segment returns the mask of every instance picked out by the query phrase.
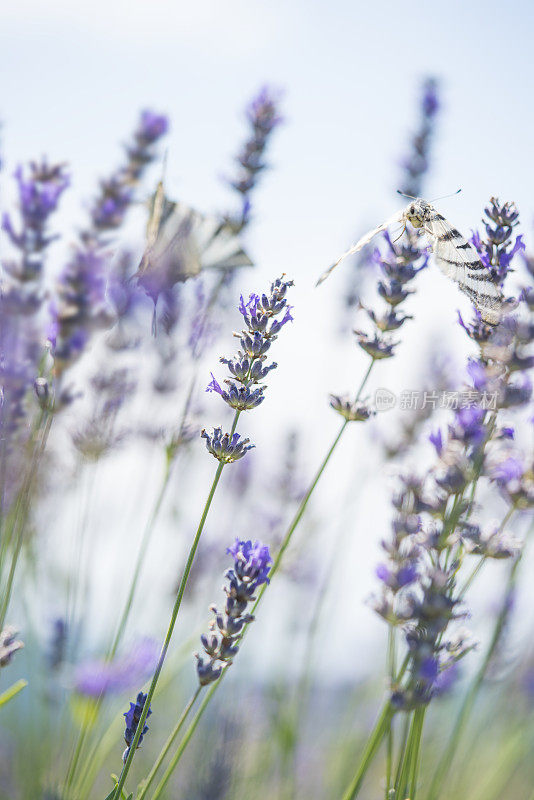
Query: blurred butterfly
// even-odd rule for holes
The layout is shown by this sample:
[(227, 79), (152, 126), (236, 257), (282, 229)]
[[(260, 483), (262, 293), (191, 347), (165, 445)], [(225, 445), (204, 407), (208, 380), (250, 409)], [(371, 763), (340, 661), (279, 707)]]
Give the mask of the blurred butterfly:
[(413, 198), (412, 202), (405, 208), (365, 235), (322, 274), (317, 283), (322, 283), (337, 265), (348, 256), (358, 252), (379, 233), (396, 223), (411, 223), (413, 227), (421, 229), (426, 235), (436, 262), (445, 275), (455, 281), (479, 311), (483, 321), (491, 325), (498, 325), (503, 313), (503, 295), (499, 287), (494, 283), (489, 269), (482, 263), (474, 246), (435, 209), (429, 202), (419, 198)]
[(177, 283), (199, 275), (202, 271), (210, 269), (228, 270), (244, 266), (254, 265), (243, 249), (240, 240), (234, 231), (230, 222), (200, 213), (182, 202), (173, 202), (166, 197), (162, 180), (150, 202), (150, 214), (146, 235), (147, 239), (145, 251), (134, 277), (156, 306), (159, 294), (170, 289)]

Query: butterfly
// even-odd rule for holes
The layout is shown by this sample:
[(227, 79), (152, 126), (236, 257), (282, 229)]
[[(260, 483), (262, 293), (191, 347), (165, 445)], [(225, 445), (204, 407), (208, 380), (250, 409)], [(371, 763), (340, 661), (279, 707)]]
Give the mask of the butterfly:
[(493, 282), (490, 270), (482, 263), (474, 246), (428, 202), (419, 198), (413, 198), (412, 202), (405, 208), (365, 235), (322, 274), (316, 285), (323, 282), (337, 265), (348, 256), (358, 252), (378, 234), (394, 224), (410, 222), (412, 226), (423, 231), (429, 242), (431, 251), (437, 264), (444, 274), (456, 282), (478, 310), (483, 321), (491, 325), (497, 325), (502, 318), (504, 297), (499, 287)]
[(151, 202), (150, 215), (147, 227), (145, 251), (136, 273), (132, 276), (156, 304), (161, 292), (171, 289), (175, 284), (196, 276), (206, 269), (228, 270), (244, 266), (254, 265), (243, 249), (241, 243), (230, 222), (198, 212), (184, 203), (171, 201), (166, 197), (162, 180), (160, 181)]

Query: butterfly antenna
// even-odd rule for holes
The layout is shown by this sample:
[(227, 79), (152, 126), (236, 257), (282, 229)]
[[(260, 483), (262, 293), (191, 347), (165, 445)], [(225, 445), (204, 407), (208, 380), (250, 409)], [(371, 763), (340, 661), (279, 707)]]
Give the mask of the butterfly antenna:
[(461, 192), (462, 190), (460, 187), (458, 190), (453, 193), (443, 196), (435, 198), (434, 198), (429, 202), (433, 202), (448, 198), (454, 196), (455, 196)]
[(402, 196), (411, 199), (418, 199), (418, 198), (411, 195), (407, 194), (403, 192), (399, 189), (397, 189), (397, 193)]

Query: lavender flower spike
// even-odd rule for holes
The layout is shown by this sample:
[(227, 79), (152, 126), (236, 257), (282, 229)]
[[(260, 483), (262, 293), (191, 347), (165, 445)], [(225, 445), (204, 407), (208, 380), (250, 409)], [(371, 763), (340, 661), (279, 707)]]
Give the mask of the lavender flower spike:
[(231, 221), (237, 233), (249, 222), (251, 206), (251, 194), (258, 181), (259, 175), (267, 166), (264, 157), (268, 142), (274, 129), (283, 121), (278, 111), (279, 94), (265, 86), (251, 102), (246, 111), (247, 117), (251, 127), (251, 135), (245, 142), (241, 150), (235, 159), (240, 168), (237, 176), (229, 181), (234, 190), (240, 194), (242, 203), (241, 214)]
[(204, 429), (201, 433), (202, 438), (206, 438), (206, 446), (209, 452), (218, 460), (225, 463), (230, 463), (243, 457), (254, 445), (249, 444), (249, 438), (243, 439), (236, 432), (231, 436), (226, 432), (223, 436), (221, 427), (216, 427), (211, 435)]
[[(237, 412), (254, 409), (264, 401), (265, 386), (261, 383), (277, 365), (274, 361), (266, 366), (267, 353), (273, 343), (286, 323), (293, 320), (290, 307), (287, 303), (286, 296), (287, 289), (293, 285), (293, 281), (285, 281), (282, 276), (271, 284), (270, 293), (261, 295), (251, 294), (246, 303), (242, 295), (238, 307), (246, 325), (238, 335), (242, 349), (233, 357), (219, 359), (228, 367), (231, 377), (225, 380), (225, 389), (211, 372), (211, 382), (206, 386), (206, 391), (218, 394), (232, 408)], [(221, 462), (228, 463), (242, 457), (252, 446), (247, 439), (240, 441), (238, 434), (222, 436), (222, 428), (215, 428), (212, 435), (208, 435), (204, 429), (201, 435), (205, 438), (208, 451)]]
[(49, 216), (57, 209), (60, 197), (71, 182), (62, 164), (49, 165), (44, 158), (40, 163), (31, 162), (28, 176), (20, 165), (15, 172), (18, 188), (21, 223), (19, 231), (16, 231), (10, 215), (5, 213), (2, 220), (2, 228), (7, 234), (11, 242), (21, 253), (21, 262), (16, 264), (6, 261), (3, 265), (11, 275), (21, 282), (32, 281), (40, 277), (42, 270), (42, 253), (55, 237), (49, 234), (47, 229)]
[(197, 663), (197, 673), (200, 685), (205, 686), (219, 679), (224, 669), (230, 666), (239, 648), (239, 642), (245, 625), (253, 621), (254, 617), (246, 613), (247, 605), (254, 600), (254, 593), (260, 585), (268, 582), (268, 575), (272, 561), (268, 546), (261, 543), (236, 539), (235, 543), (226, 552), (234, 558), (234, 568), (225, 573), (229, 584), (223, 588), (227, 596), (224, 611), (220, 611), (214, 606), (210, 607), (215, 616), (210, 626), (211, 633), (201, 635), (201, 640), (206, 658), (195, 652)]
[[(126, 727), (124, 736), (127, 747), (123, 755), (123, 763), (127, 760), (130, 750), (141, 716), (147, 697), (143, 692), (139, 692), (135, 703), (130, 702), (130, 707), (128, 711), (124, 713), (126, 723)], [(137, 748), (139, 748), (142, 742), (144, 736), (148, 730), (148, 725), (145, 725), (138, 741)], [(149, 707), (147, 718), (153, 713)]]

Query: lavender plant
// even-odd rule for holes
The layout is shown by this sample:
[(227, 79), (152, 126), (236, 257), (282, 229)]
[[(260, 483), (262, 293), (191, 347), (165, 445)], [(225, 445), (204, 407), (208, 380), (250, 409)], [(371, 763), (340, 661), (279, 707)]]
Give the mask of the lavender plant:
[[(452, 385), (439, 368), (430, 389), (448, 388), (447, 418), (416, 410), (393, 445), (379, 419), (385, 462), (403, 456), (389, 532), (382, 532), (374, 609), (387, 628), (387, 693), (354, 775), (354, 754), (376, 693), (374, 664), (369, 683), (335, 671), (328, 690), (312, 670), (314, 640), (327, 652), (334, 625), (320, 629), (317, 622), (331, 583), (340, 620), (340, 557), (350, 552), (341, 536), (333, 543), (328, 564), (323, 540), (316, 541), (330, 522), (309, 525), (294, 559), (299, 564), (319, 551), (323, 576), (312, 597), (289, 604), (301, 609), (286, 622), (302, 631), (303, 607), (309, 606), (309, 630), (303, 636), (302, 673), (292, 687), (285, 675), (237, 677), (240, 703), (259, 712), (231, 716), (231, 748), (220, 730), (225, 705), (214, 708), (213, 698), (228, 673), (277, 571), (294, 580), (287, 556), (309, 504), (350, 423), (368, 423), (376, 415), (364, 392), (376, 363), (398, 354), (398, 332), (411, 319), (409, 303), (417, 275), (429, 259), (410, 230), (402, 248), (386, 237), (365, 261), (377, 274), (377, 303), (368, 299), (370, 282), (353, 294), (371, 327), (357, 326), (356, 341), (367, 367), (357, 393), (331, 395), (330, 404), (342, 420), (307, 488), (296, 477), (294, 439), (285, 437), (288, 464), (263, 465), (264, 452), (236, 431), (242, 414), (263, 404), (272, 363), (271, 348), (293, 313), (287, 299), (291, 282), (281, 276), (265, 294), (241, 298), (237, 353), (221, 359), (226, 375), (213, 371), (204, 400), (217, 393), (234, 417), (198, 434), (193, 419), (204, 414), (195, 390), (206, 352), (223, 320), (235, 273), (205, 276), (161, 293), (158, 338), (144, 337), (146, 301), (131, 278), (136, 262), (117, 237), (168, 124), (165, 118), (146, 111), (127, 149), (124, 163), (101, 184), (48, 305), (48, 260), (54, 253), (53, 215), (69, 183), (65, 167), (43, 162), (18, 173), (20, 215), (7, 215), (2, 227), (14, 256), (7, 256), (2, 287), (1, 342), (2, 500), (0, 510), (0, 666), (3, 674), (29, 677), (28, 701), (11, 702), (27, 683), (21, 678), (1, 693), (2, 746), (11, 757), (0, 762), (0, 793), (10, 797), (76, 800), (107, 794), (99, 780), (119, 760), (121, 732), (126, 742), (120, 773), (105, 800), (135, 797), (125, 789), (134, 759), (145, 777), (137, 787), (136, 800), (172, 795), (172, 778), (188, 797), (261, 794), (288, 797), (364, 796), (363, 780), (388, 800), (456, 798), (495, 800), (524, 795), (531, 776), (528, 653), (518, 663), (508, 640), (534, 500), (534, 466), (531, 446), (534, 259), (522, 254), (527, 275), (519, 273), (523, 245), (516, 206), (492, 198), (484, 213), (484, 231), (472, 239), (497, 284), (526, 283), (506, 304), (506, 314), (499, 326), (489, 326), (477, 315), (461, 324), (471, 349), (465, 378)], [(90, 583), (103, 564), (93, 542), (101, 527), (109, 542), (120, 535), (94, 474), (108, 484), (107, 454), (129, 468), (133, 436), (157, 444), (166, 468), (130, 575), (121, 549), (113, 592), (125, 589), (126, 601), (115, 632), (99, 633), (102, 601), (88, 605)], [(174, 603), (163, 645), (143, 639), (124, 646), (126, 623), (142, 628), (153, 604), (165, 601), (152, 578), (131, 614), (147, 551), (178, 454), (184, 456), (171, 511), (187, 530), (187, 479), (205, 448), (218, 465), (173, 597)], [(225, 217), (239, 233), (249, 225), (252, 194), (266, 165), (266, 148), (280, 121), (277, 95), (264, 89), (248, 110), (250, 133), (238, 158), (239, 172), (230, 182), (241, 208)], [(188, 640), (169, 658), (175, 624), (186, 603), (193, 609), (211, 567), (202, 552), (222, 554), (221, 535), (231, 525), (234, 536), (222, 602), (211, 608), (213, 617), (192, 670)], [(438, 106), (435, 82), (424, 84), (420, 124), (404, 167), (403, 191), (422, 195)], [(473, 610), (469, 590), (484, 573), (504, 576), (488, 639), (475, 659), (473, 638), (464, 626)], [(6, 622), (18, 561), (25, 566), (17, 574), (29, 603), (17, 603), (17, 613), (25, 615), (22, 637)], [(234, 462), (217, 519), (212, 542), (205, 546), (204, 530), (223, 469)], [(451, 724), (446, 698), (436, 707), (447, 686), (459, 692), (459, 666), (466, 657), (474, 666)], [(82, 569), (70, 571), (65, 587), (60, 516)], [(50, 595), (68, 607), (46, 617), (25, 608)], [(216, 714), (214, 728), (196, 746), (191, 739), (205, 712)], [(344, 628), (344, 646), (360, 655), (360, 628)], [(77, 461), (72, 475), (62, 471), (65, 433)], [(346, 537), (356, 535), (348, 506), (337, 520)], [(305, 700), (322, 724), (306, 736)], [(249, 518), (269, 546), (248, 540)], [(165, 542), (165, 560), (174, 558), (175, 537)], [(143, 452), (143, 491), (152, 465)], [(503, 673), (506, 677), (506, 699), (494, 689)], [(84, 378), (83, 358), (91, 348), (95, 356)], [(134, 542), (135, 520), (125, 519), (126, 534)], [(492, 722), (497, 751), (482, 730)], [(477, 784), (472, 763), (486, 776)], [(47, 443), (53, 421), (58, 440)], [(281, 527), (290, 508), (294, 513), (285, 530)], [(38, 505), (37, 489), (51, 500)], [(167, 407), (172, 410), (172, 424), (162, 418)], [(128, 498), (137, 494), (128, 476)], [(186, 703), (188, 681), (196, 684)], [(273, 468), (282, 486), (272, 486)]]
[[(401, 327), (409, 317), (399, 313), (398, 307), (412, 292), (405, 287), (427, 263), (427, 255), (420, 252), (415, 241), (410, 239), (407, 245), (397, 249), (386, 235), (388, 254), (383, 256), (378, 249), (372, 255), (385, 277), (378, 282), (378, 292), (387, 304), (387, 311), (380, 316), (373, 309), (365, 309), (373, 324), (374, 334), (370, 335), (361, 331), (355, 331), (358, 345), (372, 358), (355, 397), (331, 395), (331, 405), (343, 418), (343, 423), (310, 485), (304, 494), (297, 510), (283, 538), (271, 570), (271, 578), (277, 572), (295, 531), (303, 516), (313, 492), (341, 439), (349, 422), (368, 420), (373, 411), (360, 398), (376, 361), (392, 357), (396, 344), (389, 337), (390, 332)], [(247, 395), (243, 387), (239, 389), (230, 381), (229, 391), (222, 388), (214, 376), (208, 390), (218, 392), (225, 401), (237, 408), (240, 403), (255, 403), (263, 399), (258, 395)], [(175, 769), (201, 718), (220, 682), (212, 686), (187, 730), (172, 762)], [(196, 696), (185, 709), (171, 738), (175, 737), (181, 729), (195, 701)], [(264, 585), (253, 608), (252, 614), (261, 601), (265, 590)], [(238, 375), (242, 368), (235, 364), (230, 368), (233, 375)], [(243, 303), (242, 314), (249, 307)], [(208, 437), (207, 445), (209, 450), (210, 441)]]
[[(202, 688), (219, 680), (222, 674), (232, 663), (238, 652), (244, 628), (254, 621), (254, 614), (246, 613), (248, 605), (256, 600), (255, 593), (260, 586), (268, 584), (271, 559), (268, 546), (259, 542), (243, 541), (236, 538), (235, 543), (226, 552), (234, 558), (234, 567), (224, 574), (229, 584), (223, 588), (227, 596), (223, 612), (214, 605), (209, 608), (214, 613), (214, 619), (210, 625), (210, 633), (200, 636), (205, 656), (195, 653), (199, 686), (193, 696), (165, 744), (146, 779), (141, 784), (138, 796), (139, 800), (145, 796), (165, 758), (184, 724), (186, 717), (199, 695)], [(171, 759), (152, 796), (154, 799), (160, 797), (177, 765), (183, 751), (180, 747)]]
[[(465, 330), (480, 346), (481, 358), (468, 364), (468, 371), (473, 382), (463, 393), (464, 405), (456, 409), (446, 437), (439, 430), (430, 436), (439, 460), (423, 479), (410, 475), (404, 477), (402, 490), (393, 500), (398, 514), (393, 522), (393, 536), (381, 544), (389, 559), (376, 570), (383, 585), (382, 593), (375, 601), (375, 609), (388, 623), (390, 634), (389, 643), (390, 697), (378, 722), (360, 767), (344, 796), (348, 800), (358, 795), (367, 768), (382, 738), (390, 731), (386, 783), (395, 796), (414, 796), (417, 789), (420, 745), (426, 709), (437, 690), (440, 677), (473, 648), (472, 642), (464, 632), (450, 633), (455, 621), (463, 619), (467, 612), (463, 606), (464, 594), (487, 559), (512, 559), (514, 576), (521, 545), (510, 536), (507, 525), (518, 504), (513, 502), (498, 527), (484, 531), (480, 523), (471, 520), (476, 508), (476, 488), (482, 476), (495, 480), (517, 479), (518, 471), (514, 459), (494, 462), (503, 445), (509, 450), (513, 430), (499, 424), (499, 412), (520, 408), (530, 399), (531, 387), (528, 378), (510, 383), (514, 372), (530, 368), (533, 362), (525, 353), (531, 327), (509, 314), (496, 329), (483, 325), (476, 314), (476, 322), (469, 327), (459, 320)], [(393, 768), (392, 717), (400, 710), (412, 716), (400, 745), (396, 773)], [(435, 798), (452, 757), (461, 726), (460, 720), (431, 788), (431, 797)], [(462, 587), (459, 581), (460, 570), (473, 555), (480, 558)], [(405, 631), (406, 656), (398, 664), (397, 649), (397, 630)], [(517, 338), (519, 329), (526, 338)], [(480, 686), (480, 672), (475, 685)], [(487, 658), (481, 669), (487, 669)], [(506, 203), (508, 212), (514, 207)]]
[(233, 378), (224, 380), (229, 389), (222, 389), (214, 375), (206, 390), (218, 394), (235, 412), (231, 432), (221, 439), (217, 428), (212, 434), (205, 434), (209, 451), (219, 462), (187, 559), (178, 589), (167, 632), (139, 722), (113, 796), (118, 800), (131, 765), (170, 643), (196, 552), (211, 504), (224, 467), (233, 460), (238, 442), (235, 438), (237, 423), (242, 412), (256, 407), (263, 402), (265, 386), (261, 382), (272, 369), (277, 368), (275, 363), (265, 366), (268, 351), (286, 323), (293, 319), (286, 298), (287, 290), (293, 285), (292, 281), (285, 281), (282, 277), (272, 282), (269, 294), (251, 294), (246, 303), (242, 295), (239, 307), (245, 326), (238, 336), (242, 350), (238, 350), (236, 356), (230, 359), (222, 358), (221, 362), (226, 364)]

